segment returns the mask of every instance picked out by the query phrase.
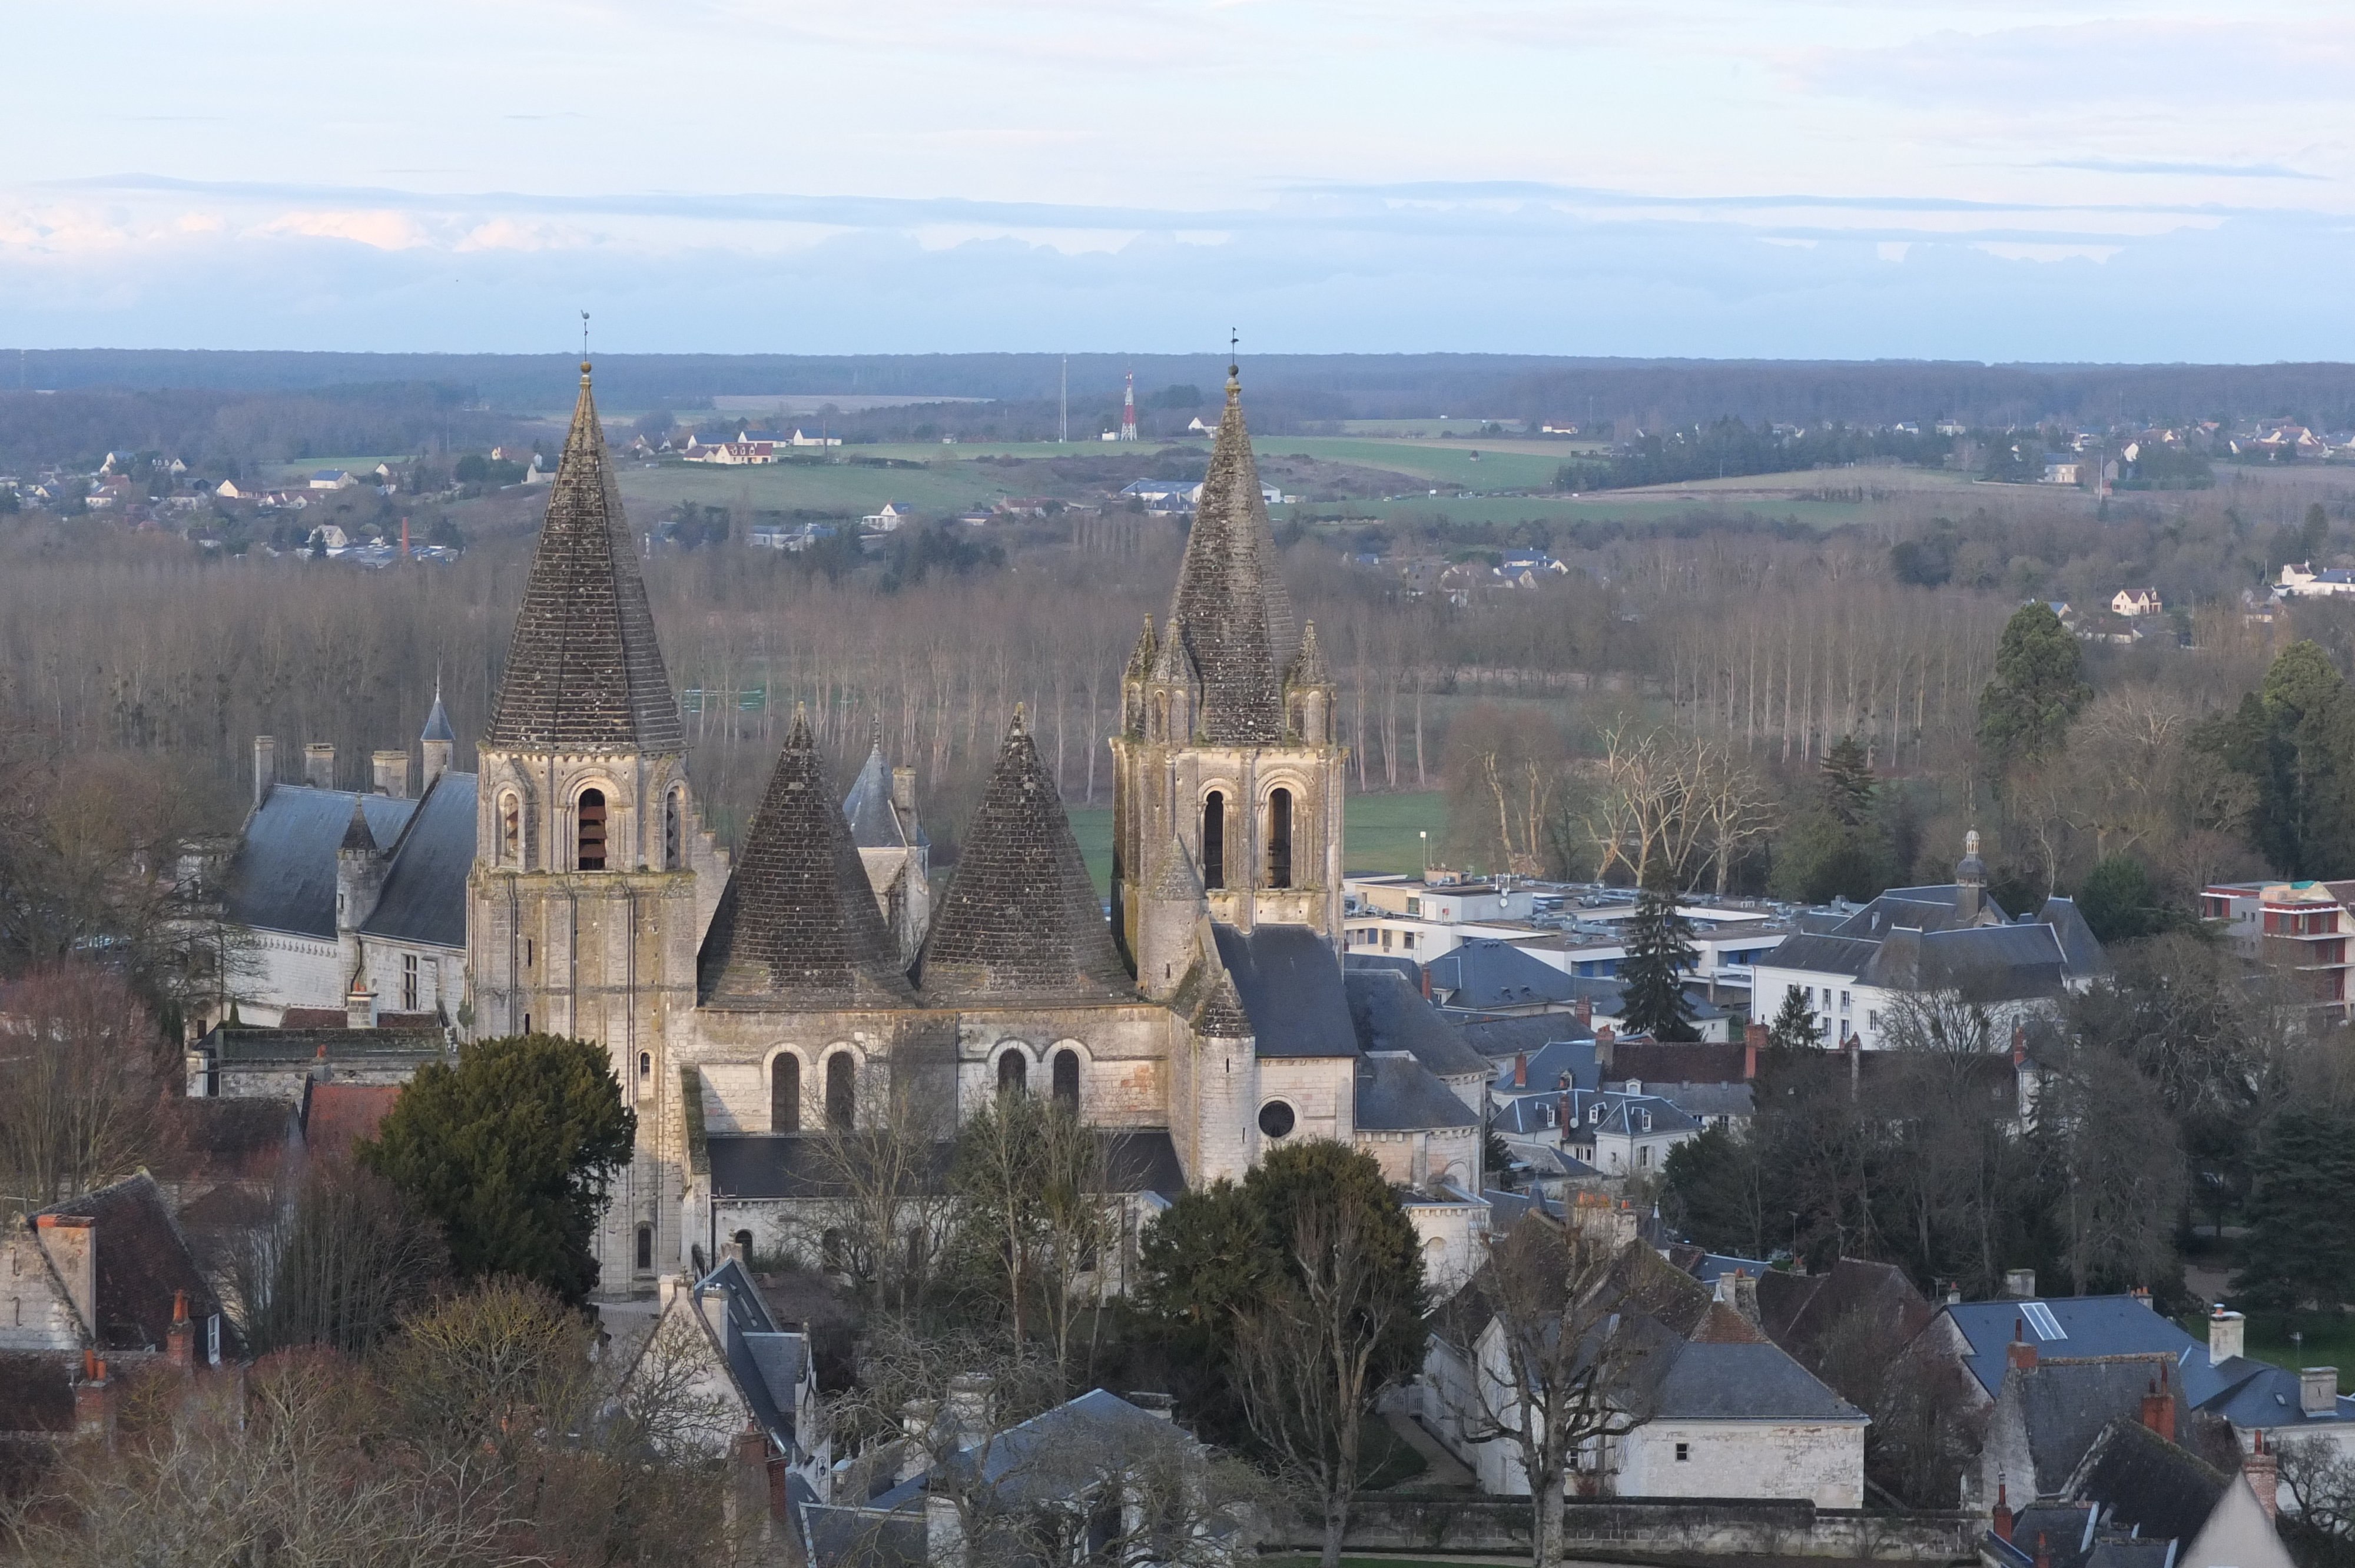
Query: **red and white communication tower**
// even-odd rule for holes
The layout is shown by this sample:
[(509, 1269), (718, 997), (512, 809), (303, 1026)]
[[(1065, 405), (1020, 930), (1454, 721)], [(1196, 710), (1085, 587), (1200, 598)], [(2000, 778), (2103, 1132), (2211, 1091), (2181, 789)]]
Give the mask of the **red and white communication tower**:
[(1119, 440), (1125, 442), (1133, 442), (1138, 440), (1134, 394), (1134, 371), (1127, 374), (1124, 399)]

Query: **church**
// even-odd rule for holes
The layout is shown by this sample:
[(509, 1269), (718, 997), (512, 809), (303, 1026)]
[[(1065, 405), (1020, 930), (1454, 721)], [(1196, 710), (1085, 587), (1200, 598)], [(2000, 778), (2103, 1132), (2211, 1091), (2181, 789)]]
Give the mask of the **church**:
[[(1435, 1278), (1461, 1277), (1481, 1229), (1484, 1061), (1400, 974), (1340, 965), (1345, 749), (1335, 740), (1336, 691), (1310, 625), (1295, 630), (1231, 366), (1213, 454), (1167, 618), (1146, 624), (1125, 672), (1114, 762), (1114, 857), (1109, 909), (1092, 885), (1055, 787), (1017, 708), (956, 864), (935, 899), (912, 768), (890, 767), (879, 739), (844, 800), (799, 715), (734, 857), (702, 827), (679, 717), (586, 366), (474, 775), (454, 775), (433, 737), (449, 727), (437, 700), (422, 800), (279, 783), (258, 746), (255, 808), (226, 881), (229, 917), (266, 950), (303, 941), (303, 963), (268, 963), (246, 1007), (256, 1020), (338, 1008), (355, 1028), (380, 1020), (373, 999), (405, 972), (415, 929), (441, 936), (430, 988), (399, 993), (460, 1039), (543, 1030), (602, 1042), (638, 1122), (636, 1158), (613, 1188), (598, 1248), (604, 1292), (629, 1294), (744, 1235), (763, 1251), (790, 1244), (795, 1206), (823, 1202), (810, 1167), (815, 1133), (879, 1125), (896, 1102), (964, 1114), (999, 1093), (1053, 1095), (1106, 1139), (1114, 1184), (1139, 1219), (1183, 1187), (1240, 1176), (1278, 1142), (1323, 1137), (1366, 1149), (1400, 1189)], [(394, 932), (379, 913), (393, 892), (422, 909)], [(470, 853), (453, 853), (452, 816), (471, 821)], [(405, 847), (432, 828), (431, 853)]]

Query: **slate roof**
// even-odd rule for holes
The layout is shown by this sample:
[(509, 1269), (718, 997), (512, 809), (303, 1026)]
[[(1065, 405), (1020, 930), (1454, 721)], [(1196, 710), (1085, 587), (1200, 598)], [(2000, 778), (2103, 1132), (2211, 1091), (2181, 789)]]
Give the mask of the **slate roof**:
[(1240, 386), (1231, 368), (1226, 401), (1188, 538), (1163, 646), (1182, 642), (1202, 683), (1198, 732), (1211, 744), (1270, 744), (1284, 738), (1283, 674), (1294, 658), (1294, 625), (1240, 402)]
[(1213, 926), (1219, 959), (1232, 980), (1253, 1029), (1258, 1054), (1264, 1058), (1356, 1057), (1359, 1053), (1342, 972), (1329, 942), (1310, 927), (1267, 924), (1246, 933), (1220, 923)]
[[(1493, 1089), (1501, 1094), (1560, 1089), (1561, 1075), (1568, 1074), (1570, 1088), (1598, 1089), (1602, 1086), (1595, 1042), (1591, 1038), (1573, 1040), (1554, 1039), (1530, 1049), (1491, 1059)], [(1525, 1054), (1526, 1083), (1517, 1089), (1514, 1077)], [(1476, 1023), (1464, 1026), (1467, 1036), (1497, 1026)], [(1499, 1022), (1535, 1023), (1549, 1022), (1540, 1018)]]
[(933, 916), (918, 961), (918, 984), (929, 994), (950, 1001), (1007, 997), (1134, 999), (1135, 991), (1112, 943), (1110, 929), (1058, 793), (1017, 711), (981, 804), (968, 829), (957, 865)]
[[(96, 1223), (96, 1343), (99, 1350), (162, 1351), (173, 1316), (176, 1292), (186, 1292), (190, 1318), (200, 1325), (222, 1309), (153, 1178), (145, 1172), (44, 1209), (37, 1213), (92, 1218)], [(221, 1326), (223, 1359), (242, 1359), (242, 1342), (233, 1321), (224, 1315)]]
[(170, 1097), (161, 1101), (161, 1139), (153, 1165), (160, 1179), (171, 1181), (270, 1181), (276, 1176), (291, 1148), (294, 1128), (295, 1109), (282, 1099)]
[(2196, 1343), (2177, 1354), (2177, 1383), (2187, 1402), (2204, 1413), (2222, 1416), (2242, 1430), (2355, 1422), (2355, 1396), (2336, 1395), (2330, 1408), (2308, 1414), (2302, 1409), (2299, 1374), (2295, 1371), (2243, 1355), (2211, 1364), (2206, 1347)]
[(1614, 1044), (1607, 1075), (1615, 1082), (1633, 1078), (1648, 1086), (1657, 1083), (1700, 1084), (1742, 1084), (1745, 1049), (1741, 1044), (1681, 1044), (1634, 1041)]
[(1355, 1126), (1369, 1131), (1428, 1129), (1479, 1127), (1481, 1118), (1410, 1054), (1401, 1052), (1367, 1055), (1358, 1073), (1355, 1100)]
[(799, 710), (710, 924), (698, 959), (698, 1001), (707, 1007), (759, 1009), (781, 1005), (886, 1006), (906, 1004), (913, 996), (842, 812), (834, 800), (805, 712)]
[[(754, 1199), (828, 1197), (844, 1195), (839, 1177), (822, 1160), (815, 1137), (799, 1134), (709, 1134), (705, 1140), (714, 1193), (721, 1197)], [(1183, 1174), (1168, 1131), (1162, 1129), (1099, 1132), (1113, 1192), (1153, 1192), (1173, 1197), (1186, 1190)], [(930, 1150), (926, 1169), (934, 1177), (945, 1180), (954, 1152), (954, 1144), (941, 1141)]]
[(727, 1298), (720, 1348), (731, 1379), (756, 1422), (786, 1455), (798, 1455), (796, 1423), (797, 1391), (809, 1351), (805, 1335), (779, 1330), (754, 1282), (734, 1257), (726, 1260), (698, 1282), (698, 1289), (719, 1289)]
[(1573, 978), (1502, 939), (1476, 938), (1466, 941), (1425, 964), (1434, 988), (1451, 993), (1445, 998), (1450, 1008), (1480, 1011), (1572, 1002), (1578, 993)]
[(1465, 1042), (1459, 1029), (1440, 1014), (1404, 976), (1390, 970), (1344, 970), (1343, 980), (1358, 1042), (1364, 1052), (1407, 1051), (1431, 1073), (1442, 1077), (1487, 1075), (1491, 1064)]
[(683, 726), (666, 673), (613, 466), (608, 458), (584, 362), (578, 401), (559, 464), (484, 745), (496, 750), (554, 749), (570, 753), (676, 753), (684, 749)]
[(1825, 1274), (1801, 1275), (1780, 1270), (1758, 1272), (1758, 1297), (1761, 1322), (1770, 1338), (1811, 1367), (1817, 1364), (1826, 1340), (1859, 1311), (1898, 1341), (1911, 1340), (1935, 1315), (1929, 1302), (1897, 1266), (1842, 1257)]
[(2224, 1474), (2130, 1418), (2113, 1419), (2095, 1440), (2068, 1484), (2067, 1496), (2100, 1506), (2105, 1521), (2116, 1527), (2138, 1530), (2141, 1535), (2189, 1542), (2204, 1525), (2231, 1481)]
[(2030, 1302), (2011, 1299), (1945, 1304), (1942, 1308), (1970, 1347), (1964, 1362), (1989, 1396), (1998, 1392), (2006, 1367), (2006, 1344), (2014, 1337), (2015, 1326), (2045, 1354), (2075, 1358), (2146, 1353), (2178, 1354), (2196, 1345), (2202, 1360), (2207, 1351), (2180, 1328), (2135, 1297), (2116, 1296), (2037, 1298), (2060, 1332), (2047, 1337), (2025, 1309)]
[(912, 840), (901, 821), (892, 797), (892, 777), (879, 737), (871, 746), (870, 751), (842, 806), (854, 842), (860, 848), (902, 848), (927, 842), (920, 825)]
[(428, 718), (421, 735), (421, 740), (430, 742), (438, 741), (454, 743), (456, 738), (449, 719), (437, 684), (437, 690)]
[(1866, 1414), (1840, 1399), (1780, 1348), (1765, 1341), (1729, 1342), (1704, 1339), (1686, 1340), (1653, 1386), (1647, 1406), (1656, 1420), (1768, 1420), (1865, 1424)]
[(462, 949), (466, 946), (465, 890), (476, 853), (476, 774), (450, 772), (441, 776), (418, 803), (393, 850), (375, 906), (358, 928), (364, 936)]
[(2049, 898), (2034, 920), (2012, 922), (1990, 898), (1984, 903), (1993, 923), (1965, 924), (1960, 906), (1960, 884), (1891, 889), (1822, 930), (1790, 937), (1764, 960), (1764, 967), (1843, 975), (1885, 989), (1912, 990), (1960, 986), (1989, 1001), (2056, 994), (2072, 979), (2107, 971), (2107, 957), (2071, 900)]
[[(278, 783), (250, 815), (224, 879), (225, 916), (230, 924), (329, 940), (336, 938), (336, 854), (357, 802), (378, 843), (393, 843), (421, 803), (418, 800)], [(457, 915), (464, 921), (464, 878), (455, 890)]]
[(448, 1054), (445, 1034), (440, 1027), (284, 1029), (221, 1025), (208, 1033), (201, 1043), (226, 1067), (297, 1069), (311, 1066), (323, 1054), (329, 1064), (374, 1070), (444, 1059)]
[(1500, 1018), (1464, 1020), (1458, 1026), (1466, 1043), (1493, 1061), (1503, 1061), (1508, 1068), (1514, 1054), (1526, 1051), (1533, 1058), (1551, 1043), (1567, 1042), (1583, 1044), (1592, 1061), (1594, 1045), (1593, 1030), (1580, 1026), (1574, 1015), (1555, 1013)]
[(2034, 1369), (2008, 1369), (2003, 1394), (2017, 1401), (2034, 1472), (2032, 1488), (2021, 1486), (2023, 1495), (2058, 1494), (2106, 1426), (2114, 1419), (2139, 1420), (2146, 1394), (2156, 1390), (2164, 1354), (2077, 1359), (2041, 1359)]

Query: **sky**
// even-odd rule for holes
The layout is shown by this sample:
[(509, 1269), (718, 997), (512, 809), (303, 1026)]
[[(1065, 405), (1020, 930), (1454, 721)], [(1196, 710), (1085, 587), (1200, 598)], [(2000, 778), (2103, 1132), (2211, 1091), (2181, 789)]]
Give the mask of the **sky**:
[(1320, 3), (1316, 0), (409, 1), (400, 5), (255, 0), (12, 5), (9, 87), (0, 97), (0, 345), (544, 352), (575, 342), (586, 309), (595, 345), (632, 352), (1206, 351), (1239, 332), (1246, 352), (1482, 351), (1614, 355), (2272, 362), (2355, 357), (2355, 5), (2335, 0), (2233, 7), (2214, 0), (1752, 0)]

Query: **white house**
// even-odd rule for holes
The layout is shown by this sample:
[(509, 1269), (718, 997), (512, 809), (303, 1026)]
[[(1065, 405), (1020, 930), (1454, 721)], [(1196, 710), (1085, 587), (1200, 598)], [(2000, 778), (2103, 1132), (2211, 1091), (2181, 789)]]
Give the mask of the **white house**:
[(862, 529), (871, 533), (889, 533), (896, 530), (914, 515), (912, 509), (900, 508), (895, 501), (888, 501), (878, 513), (862, 516), (860, 522)]
[(334, 491), (351, 488), (357, 482), (348, 471), (338, 470), (320, 470), (313, 472), (309, 477), (307, 484), (308, 489)]
[(2326, 597), (2355, 593), (2355, 572), (2343, 568), (2334, 568), (2318, 572), (2307, 563), (2284, 564), (2275, 592), (2276, 598), (2305, 597)]
[(1754, 961), (1750, 1006), (1752, 1022), (1771, 1023), (1795, 991), (1813, 1016), (1816, 1033), (1829, 1046), (1855, 1039), (1865, 1051), (1887, 1047), (1900, 999), (1953, 990), (1985, 1006), (1991, 1017), (1990, 1049), (2009, 1044), (2014, 1024), (2051, 1012), (2061, 996), (2085, 989), (2108, 968), (2106, 954), (2071, 899), (2049, 897), (2036, 916), (2012, 919), (1987, 895), (1987, 872), (1971, 832), (1954, 884), (1891, 889), (1827, 928), (1793, 936)]
[(2163, 608), (2158, 592), (2155, 588), (2120, 589), (2112, 599), (2111, 607), (2115, 614), (2130, 619), (2161, 614)]

